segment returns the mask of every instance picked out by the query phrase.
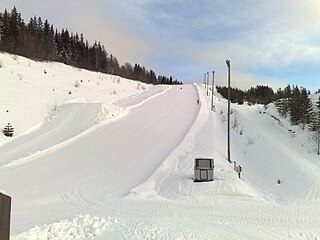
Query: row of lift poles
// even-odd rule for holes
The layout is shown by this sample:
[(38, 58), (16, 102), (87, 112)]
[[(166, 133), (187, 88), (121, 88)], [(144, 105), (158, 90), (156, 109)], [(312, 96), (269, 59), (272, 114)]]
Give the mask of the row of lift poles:
[[(231, 164), (230, 147), (230, 60), (226, 60), (226, 64), (228, 69), (228, 109), (227, 128), (227, 159)], [(208, 72), (204, 74), (204, 82), (207, 93), (207, 96), (209, 96), (209, 72)], [(212, 71), (212, 78), (211, 97), (211, 110), (214, 110), (213, 99), (214, 81), (214, 77), (215, 71)]]

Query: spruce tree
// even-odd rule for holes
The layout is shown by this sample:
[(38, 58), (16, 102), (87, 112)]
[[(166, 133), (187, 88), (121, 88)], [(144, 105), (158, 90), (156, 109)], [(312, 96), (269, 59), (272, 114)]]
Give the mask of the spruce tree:
[(307, 90), (305, 88), (301, 88), (300, 101), (300, 105), (299, 103), (300, 109), (300, 122), (302, 123), (303, 127), (304, 130), (305, 126), (311, 122), (313, 106)]
[(315, 107), (314, 113), (311, 124), (310, 124), (309, 128), (312, 132), (311, 133), (311, 138), (313, 141), (313, 142), (317, 148), (317, 154), (320, 155), (320, 95), (319, 97)]
[(9, 123), (4, 127), (3, 131), (4, 135), (8, 137), (12, 137), (13, 135), (14, 129), (10, 123)]

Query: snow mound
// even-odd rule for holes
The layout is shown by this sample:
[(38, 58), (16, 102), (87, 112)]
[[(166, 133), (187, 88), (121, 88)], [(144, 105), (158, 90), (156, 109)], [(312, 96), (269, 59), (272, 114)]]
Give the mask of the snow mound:
[(67, 240), (94, 239), (96, 236), (100, 236), (107, 226), (114, 223), (118, 223), (116, 219), (107, 218), (91, 217), (88, 215), (80, 215), (70, 220), (62, 220), (56, 223), (50, 225), (36, 226), (28, 231), (13, 237), (13, 240), (30, 240), (28, 239), (37, 240), (41, 240), (45, 239), (50, 240), (58, 240), (62, 239)]
[[(204, 89), (195, 84), (199, 95), (198, 96), (202, 106), (199, 111), (193, 124), (184, 138), (181, 142), (166, 158), (150, 178), (140, 185), (133, 188), (128, 196), (130, 198), (164, 198), (173, 200), (184, 199), (206, 199), (218, 195), (240, 196), (251, 197), (261, 200), (265, 200), (261, 194), (249, 184), (239, 179), (231, 164), (227, 162), (223, 154), (219, 154), (224, 147), (220, 141), (214, 141), (208, 133), (216, 133), (224, 131), (218, 128), (219, 116), (214, 112), (208, 111), (210, 104), (205, 97)], [(194, 159), (203, 156), (211, 158), (214, 156), (215, 165), (214, 174), (214, 181), (210, 183), (196, 184), (193, 182), (194, 170)], [(223, 139), (225, 136), (220, 136), (216, 139)], [(208, 122), (213, 122), (217, 124), (208, 124)]]
[(99, 111), (95, 119), (95, 122), (98, 123), (108, 120), (112, 118), (117, 118), (123, 115), (124, 112), (125, 114), (125, 110), (124, 109), (113, 104), (104, 103), (102, 103)]

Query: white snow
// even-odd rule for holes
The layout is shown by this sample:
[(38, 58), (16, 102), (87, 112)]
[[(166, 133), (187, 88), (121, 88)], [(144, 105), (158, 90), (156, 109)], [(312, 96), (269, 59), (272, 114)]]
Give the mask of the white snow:
[[(271, 103), (266, 110), (263, 106), (232, 105), (231, 159), (242, 166), (241, 180), (226, 158), (226, 121), (227, 103), (218, 93), (214, 95), (215, 111), (210, 110), (210, 98), (202, 85), (164, 86), (152, 86), (114, 76), (77, 69), (58, 63), (40, 63), (21, 57), (0, 53), (0, 126), (4, 127), (9, 121), (15, 129), (14, 138), (0, 137), (0, 189), (12, 197), (11, 238), (15, 240), (36, 239), (308, 239), (320, 240), (320, 160), (307, 132), (296, 126), (292, 127), (286, 119), (281, 119)], [(194, 159), (198, 157), (215, 158), (214, 182), (193, 183)], [(200, 106), (195, 102), (200, 98)]]
[(111, 224), (117, 223), (117, 220), (113, 220), (109, 218), (90, 217), (89, 215), (80, 215), (70, 220), (62, 220), (56, 223), (50, 224), (51, 225), (36, 226), (26, 232), (19, 235), (12, 239), (19, 240), (40, 240), (44, 239), (51, 240), (57, 240), (64, 239), (68, 240), (87, 239), (93, 239), (98, 236), (102, 234), (106, 227), (107, 227)]

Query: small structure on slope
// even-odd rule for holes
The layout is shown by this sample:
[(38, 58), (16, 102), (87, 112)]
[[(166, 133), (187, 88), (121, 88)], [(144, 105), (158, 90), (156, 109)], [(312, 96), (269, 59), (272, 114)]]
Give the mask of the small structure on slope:
[(195, 159), (194, 170), (194, 182), (209, 181), (213, 181), (213, 180), (214, 160), (210, 158), (197, 158)]
[(0, 239), (3, 240), (9, 240), (10, 234), (10, 224), (11, 206), (11, 197), (7, 196), (0, 192)]

